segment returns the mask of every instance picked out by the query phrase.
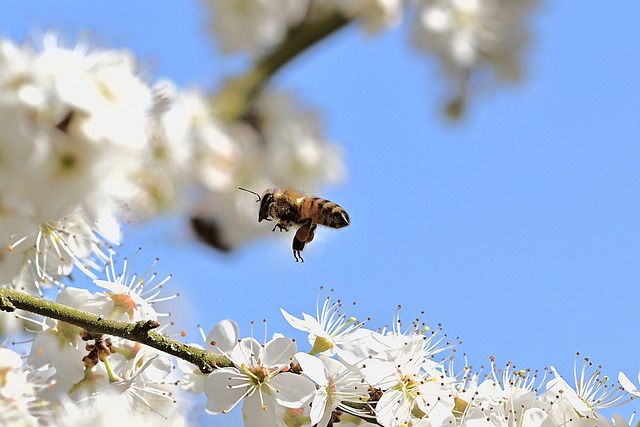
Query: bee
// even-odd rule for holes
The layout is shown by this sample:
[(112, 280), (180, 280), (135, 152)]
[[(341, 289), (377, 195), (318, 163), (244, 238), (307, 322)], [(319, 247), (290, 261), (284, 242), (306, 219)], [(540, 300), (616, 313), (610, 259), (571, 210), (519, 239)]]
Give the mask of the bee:
[(322, 225), (332, 228), (342, 228), (350, 224), (350, 219), (345, 209), (335, 203), (325, 199), (316, 197), (308, 197), (298, 191), (290, 189), (267, 189), (261, 196), (257, 193), (243, 188), (238, 189), (257, 195), (260, 206), (257, 222), (265, 220), (269, 221), (273, 220), (277, 222), (272, 230), (288, 231), (293, 227), (298, 227), (293, 239), (292, 249), (295, 260), (304, 262), (301, 253), (305, 246), (314, 239), (317, 226)]

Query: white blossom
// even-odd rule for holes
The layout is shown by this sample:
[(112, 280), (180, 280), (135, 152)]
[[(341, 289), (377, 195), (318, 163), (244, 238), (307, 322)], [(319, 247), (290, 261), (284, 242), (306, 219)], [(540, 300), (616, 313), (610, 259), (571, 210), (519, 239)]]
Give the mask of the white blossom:
[(6, 40), (0, 40), (0, 127), (4, 130), (0, 142), (0, 247), (8, 248), (0, 258), (0, 284), (40, 294), (40, 287), (55, 284), (75, 267), (89, 272), (109, 249), (104, 239), (118, 239), (119, 232), (114, 219), (136, 205), (136, 177), (143, 166), (150, 149), (147, 133), (147, 122), (152, 104), (151, 89), (138, 75), (133, 55), (126, 51), (91, 49), (82, 43), (73, 48), (62, 47), (55, 33), (46, 33), (39, 49), (19, 47)]
[(396, 352), (393, 360), (383, 361), (370, 369), (381, 371), (375, 374), (381, 379), (376, 383), (373, 382), (371, 372), (367, 377), (372, 384), (385, 390), (376, 406), (377, 420), (387, 427), (400, 427), (404, 423), (413, 422), (426, 416), (436, 425), (441, 425), (452, 416), (451, 412), (454, 406), (454, 379), (445, 376), (432, 361), (425, 359), (422, 353), (422, 342), (418, 339), (413, 339), (406, 342), (400, 351)]
[(349, 363), (355, 364), (362, 361), (371, 354), (366, 350), (367, 343), (373, 335), (372, 331), (362, 328), (363, 324), (359, 322), (353, 317), (348, 317), (340, 311), (342, 307), (342, 302), (338, 300), (332, 304), (330, 295), (324, 301), (321, 308), (318, 300), (316, 307), (316, 318), (302, 312), (302, 319), (296, 318), (281, 308), (281, 313), (290, 325), (294, 328), (308, 333), (308, 340), (312, 346), (311, 355), (320, 354), (337, 355)]
[(65, 427), (107, 427), (115, 425), (132, 425), (144, 427), (151, 427), (159, 425), (170, 427), (183, 427), (188, 425), (184, 409), (177, 404), (169, 411), (162, 412), (147, 407), (145, 411), (137, 404), (132, 402), (130, 396), (120, 390), (113, 388), (85, 399), (74, 402), (68, 399), (63, 399), (60, 404), (55, 407), (52, 416), (46, 421), (50, 422), (54, 419), (54, 425)]
[(294, 181), (299, 188), (314, 187), (319, 183), (337, 183), (344, 178), (344, 167), (341, 160), (341, 153), (338, 147), (332, 144), (323, 137), (319, 114), (314, 110), (302, 107), (290, 94), (280, 92), (266, 91), (256, 100), (256, 113), (260, 119), (260, 134), (264, 141), (264, 163), (265, 175), (278, 186)]
[(350, 403), (361, 404), (368, 400), (368, 386), (356, 367), (348, 367), (338, 361), (322, 355), (315, 357), (305, 353), (297, 353), (295, 357), (302, 369), (304, 374), (314, 381), (318, 387), (312, 400), (310, 414), (311, 424), (320, 427), (326, 427), (331, 419), (332, 412), (338, 407), (341, 411), (363, 416), (370, 416), (364, 411), (359, 411), (345, 404)]
[(205, 4), (210, 8), (211, 22), (210, 26), (223, 52), (228, 53), (244, 52), (256, 55), (274, 47), (284, 39), (288, 29), (302, 20), (307, 12), (309, 0), (206, 0)]
[(405, 5), (405, 0), (331, 0), (336, 7), (352, 19), (356, 19), (364, 28), (369, 33), (375, 33), (400, 23)]
[(244, 424), (248, 427), (258, 427), (267, 425), (281, 425), (281, 421), (276, 424), (276, 405), (293, 408), (300, 408), (308, 402), (315, 388), (306, 377), (287, 371), (296, 351), (296, 344), (289, 338), (276, 338), (262, 345), (252, 338), (243, 338), (235, 347), (229, 357), (235, 367), (217, 369), (208, 376), (204, 386), (204, 391), (207, 398), (206, 411), (212, 414), (227, 413), (242, 401)]
[(529, 38), (527, 19), (530, 10), (537, 0), (417, 0), (418, 8), (413, 31), (415, 44), (420, 49), (435, 56), (452, 83), (454, 92), (453, 99), (448, 105), (447, 111), (450, 116), (455, 117), (459, 116), (471, 91), (502, 82), (516, 82), (521, 80), (524, 51)]
[(20, 355), (9, 349), (0, 347), (0, 426), (16, 427), (37, 426), (38, 422), (37, 418), (33, 415), (33, 409), (34, 398), (37, 391), (37, 386), (30, 381), (28, 377), (28, 372), (24, 369), (24, 365)]
[[(239, 339), (239, 329), (237, 323), (232, 320), (227, 319), (219, 322), (210, 330), (206, 337), (203, 336), (205, 343), (205, 349), (212, 352), (229, 356)], [(178, 368), (184, 375), (180, 382), (181, 387), (185, 390), (197, 395), (202, 393), (205, 380), (207, 375), (202, 373), (197, 366), (181, 359), (177, 359)], [(189, 344), (197, 348), (203, 348), (198, 344)]]
[(629, 395), (620, 384), (613, 383), (608, 376), (602, 374), (600, 365), (592, 374), (587, 376), (587, 372), (594, 364), (587, 358), (583, 359), (582, 369), (578, 370), (578, 362), (579, 354), (577, 354), (574, 366), (574, 374), (575, 388), (570, 386), (555, 369), (551, 367), (554, 378), (548, 381), (545, 394), (541, 397), (547, 401), (554, 403), (554, 408), (560, 408), (564, 405), (582, 417), (593, 416), (599, 418), (597, 410), (619, 406), (629, 401)]
[[(140, 389), (146, 389), (151, 384), (158, 386), (173, 370), (173, 361), (170, 356), (134, 341), (100, 334), (91, 334), (80, 327), (52, 319), (45, 319), (42, 330), (36, 334), (28, 360), (32, 367), (42, 370), (48, 369), (48, 380), (53, 381), (52, 394), (70, 393), (77, 398), (89, 396), (116, 383), (130, 383)], [(157, 297), (168, 277), (152, 287), (156, 274), (133, 274), (130, 270), (130, 263), (125, 259), (121, 272), (116, 273), (113, 260), (107, 270), (106, 280), (96, 279), (96, 284), (107, 291), (92, 293), (85, 289), (67, 287), (58, 294), (57, 302), (70, 307), (76, 307), (106, 318), (131, 322), (145, 320), (155, 321), (159, 317), (152, 305), (163, 298)]]
[[(640, 397), (640, 386), (636, 386), (623, 372), (619, 372), (618, 380), (622, 387), (629, 393), (637, 397)], [(638, 381), (640, 384), (640, 371), (638, 377)]]

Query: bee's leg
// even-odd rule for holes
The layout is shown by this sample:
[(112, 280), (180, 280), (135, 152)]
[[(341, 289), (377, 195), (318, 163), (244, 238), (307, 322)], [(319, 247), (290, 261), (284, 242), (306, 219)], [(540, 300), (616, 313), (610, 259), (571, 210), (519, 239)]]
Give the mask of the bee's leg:
[(276, 229), (277, 228), (281, 231), (283, 231), (288, 232), (288, 228), (283, 225), (279, 223), (278, 223), (273, 227), (272, 231), (273, 233)]
[(304, 247), (304, 243), (301, 243), (300, 249), (297, 249), (296, 246), (296, 241), (294, 238), (294, 247), (293, 252), (294, 258), (296, 261), (297, 263), (300, 259), (301, 262), (304, 262), (304, 260), (302, 256), (301, 257), (301, 252)]
[(294, 258), (295, 258), (296, 262), (298, 262), (298, 257), (303, 262), (305, 261), (304, 260), (301, 255), (302, 250), (303, 250), (306, 243), (305, 241), (298, 238), (298, 233), (299, 235), (300, 231), (299, 229), (298, 231), (294, 237), (292, 246)]
[(306, 244), (312, 241), (315, 235), (315, 231), (317, 227), (317, 224), (311, 222), (311, 219), (309, 219), (303, 223), (303, 224), (297, 231), (293, 239), (293, 243), (292, 245), (294, 257), (298, 263), (298, 256), (302, 262), (304, 262), (301, 253), (304, 248)]

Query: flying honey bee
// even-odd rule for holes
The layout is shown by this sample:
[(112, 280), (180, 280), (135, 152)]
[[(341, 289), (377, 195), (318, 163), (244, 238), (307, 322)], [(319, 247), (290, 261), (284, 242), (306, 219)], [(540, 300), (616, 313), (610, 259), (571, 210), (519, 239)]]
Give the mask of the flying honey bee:
[(258, 197), (257, 203), (261, 201), (258, 218), (258, 222), (265, 220), (269, 221), (273, 220), (277, 222), (272, 230), (288, 231), (292, 227), (298, 227), (293, 239), (292, 249), (295, 260), (304, 262), (301, 253), (305, 246), (313, 240), (317, 226), (322, 225), (332, 228), (340, 228), (350, 225), (350, 220), (348, 214), (342, 207), (335, 203), (325, 199), (316, 197), (308, 197), (298, 191), (290, 189), (267, 189), (261, 196), (257, 193), (243, 188), (238, 189), (254, 194)]

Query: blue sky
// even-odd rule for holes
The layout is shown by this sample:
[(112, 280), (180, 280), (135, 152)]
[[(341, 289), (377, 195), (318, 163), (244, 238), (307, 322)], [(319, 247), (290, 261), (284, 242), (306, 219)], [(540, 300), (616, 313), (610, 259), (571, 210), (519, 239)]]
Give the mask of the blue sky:
[[(398, 303), (408, 321), (424, 309), (424, 320), (434, 326), (441, 322), (449, 336), (461, 338), (470, 363), (479, 368), (493, 354), (501, 365), (510, 360), (522, 368), (541, 369), (552, 364), (566, 377), (571, 377), (575, 351), (581, 351), (613, 378), (621, 369), (634, 380), (640, 367), (638, 310), (640, 306), (640, 84), (638, 80), (640, 36), (637, 24), (640, 3), (628, 1), (623, 8), (587, 2), (549, 2), (539, 7), (533, 18), (533, 40), (526, 61), (526, 79), (522, 85), (482, 94), (473, 101), (464, 122), (453, 124), (444, 120), (440, 112), (444, 81), (435, 64), (408, 46), (406, 27), (369, 38), (357, 28), (346, 29), (288, 66), (273, 84), (298, 92), (304, 101), (322, 110), (327, 135), (344, 148), (349, 179), (321, 194), (347, 208), (353, 224), (344, 230), (320, 230), (302, 265), (292, 262), (289, 239), (275, 238), (250, 244), (231, 255), (221, 255), (191, 240), (185, 218), (170, 218), (126, 230), (125, 253), (142, 245), (145, 257), (160, 257), (159, 273), (173, 273), (172, 288), (180, 291), (183, 308), (173, 309), (175, 321), (196, 341), (195, 324), (208, 328), (221, 319), (234, 318), (247, 335), (250, 321), (267, 318), (270, 332), (294, 333), (279, 315), (280, 306), (293, 314), (314, 311), (319, 285), (334, 289), (341, 300), (359, 302), (352, 314), (360, 318), (372, 317), (371, 327), (387, 325)], [(78, 1), (38, 1), (5, 4), (0, 19), (0, 36), (20, 41), (42, 29), (54, 28), (68, 34), (87, 29), (102, 46), (131, 48), (158, 77), (167, 77), (182, 86), (212, 87), (224, 73), (235, 68), (240, 62), (219, 57), (206, 35), (204, 14), (199, 4), (188, 2), (110, 2), (108, 7), (81, 8)], [(620, 409), (625, 417), (640, 408), (637, 403)], [(206, 419), (207, 425), (227, 425), (227, 421)]]

